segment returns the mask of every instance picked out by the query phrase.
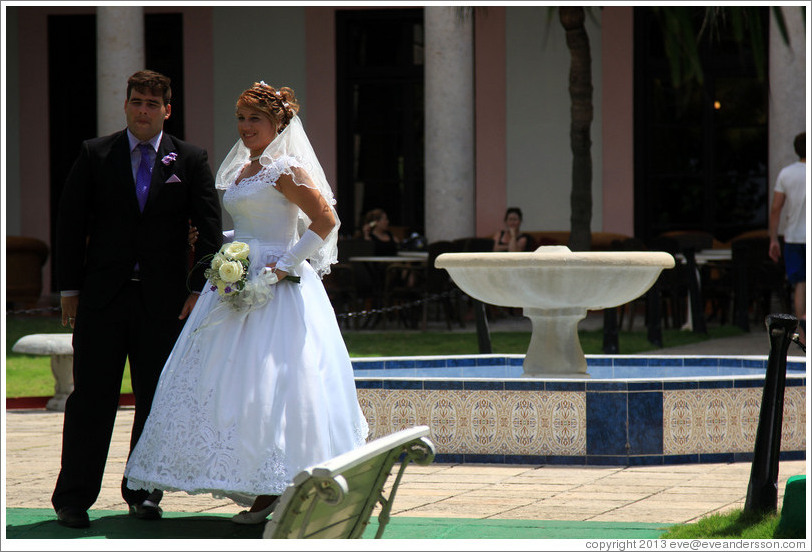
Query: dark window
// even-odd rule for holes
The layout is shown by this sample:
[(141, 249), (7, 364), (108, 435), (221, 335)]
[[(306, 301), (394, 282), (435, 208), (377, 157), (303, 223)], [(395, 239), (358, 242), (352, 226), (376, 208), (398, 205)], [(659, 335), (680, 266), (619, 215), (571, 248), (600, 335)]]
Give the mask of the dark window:
[(373, 208), (382, 208), (388, 213), (391, 224), (421, 231), (424, 225), (423, 82), (423, 9), (391, 9), (387, 10), (339, 10), (336, 15), (337, 65), (338, 180), (337, 187), (339, 216), (342, 220), (342, 233), (351, 234), (358, 226), (360, 217)]
[[(758, 80), (753, 54), (748, 43), (738, 46), (724, 28), (718, 38), (703, 38), (699, 50), (705, 81), (701, 86), (695, 82), (674, 87), (670, 78), (670, 70), (664, 51), (659, 24), (649, 8), (635, 8), (635, 235), (647, 239), (669, 230), (694, 229), (708, 231), (721, 241), (727, 241), (743, 231), (766, 227), (768, 190), (767, 173), (768, 138), (767, 113), (767, 84)], [(692, 8), (696, 29), (700, 28), (704, 9)], [(768, 14), (766, 9), (759, 11), (763, 30), (768, 28)]]
[[(64, 182), (79, 152), (82, 141), (97, 136), (96, 16), (92, 14), (50, 15), (48, 19), (48, 86), (49, 102), (50, 190), (51, 244), (55, 243), (55, 231), (57, 210)], [(171, 117), (165, 123), (165, 131), (180, 138), (184, 137), (183, 80), (183, 29), (182, 14), (172, 13), (145, 14), (145, 51), (146, 67), (167, 75), (172, 79), (173, 101)], [(52, 291), (56, 291), (57, 281), (55, 263), (52, 263)], [(122, 104), (121, 129), (126, 125)], [(77, 116), (76, 106), (83, 106), (84, 110)], [(126, 90), (126, 82), (121, 82), (122, 90)]]
[[(56, 244), (56, 216), (64, 182), (80, 150), (81, 142), (96, 136), (97, 126), (96, 55), (96, 16), (91, 14), (73, 15), (52, 15), (48, 17), (48, 71), (50, 171), (50, 201), (51, 243)], [(52, 291), (57, 291), (56, 263), (51, 262)], [(124, 117), (122, 105), (122, 122)]]
[(184, 90), (183, 67), (183, 16), (179, 13), (162, 13), (158, 14), (145, 14), (145, 54), (146, 68), (159, 72), (170, 77), (172, 90), (172, 112), (170, 118), (166, 120), (164, 127), (165, 131), (181, 139), (185, 139), (184, 111), (183, 98)]

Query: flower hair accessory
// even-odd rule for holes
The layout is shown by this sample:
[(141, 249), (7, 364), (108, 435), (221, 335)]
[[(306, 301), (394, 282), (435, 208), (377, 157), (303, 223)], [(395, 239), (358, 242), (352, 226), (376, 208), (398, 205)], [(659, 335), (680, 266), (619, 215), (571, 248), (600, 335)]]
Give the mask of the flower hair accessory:
[(167, 166), (173, 162), (177, 159), (177, 155), (175, 152), (171, 152), (162, 158), (161, 161), (164, 165), (168, 165)]

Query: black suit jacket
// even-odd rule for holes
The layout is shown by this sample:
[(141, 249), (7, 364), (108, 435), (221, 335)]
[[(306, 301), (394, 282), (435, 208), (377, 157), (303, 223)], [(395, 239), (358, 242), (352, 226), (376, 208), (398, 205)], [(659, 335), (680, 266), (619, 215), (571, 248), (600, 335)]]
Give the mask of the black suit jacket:
[[(221, 210), (211, 170), (204, 150), (164, 133), (156, 156), (148, 198), (142, 214), (138, 205), (126, 130), (111, 135), (85, 141), (66, 181), (59, 206), (55, 255), (60, 290), (80, 290), (80, 301), (88, 308), (105, 307), (132, 275), (136, 261), (139, 265), (147, 309), (155, 316), (176, 317), (190, 291), (199, 291), (205, 281), (201, 258), (217, 251), (222, 242)], [(200, 230), (195, 248), (195, 268), (188, 277), (188, 219)], [(166, 165), (161, 160), (172, 151), (178, 157)]]

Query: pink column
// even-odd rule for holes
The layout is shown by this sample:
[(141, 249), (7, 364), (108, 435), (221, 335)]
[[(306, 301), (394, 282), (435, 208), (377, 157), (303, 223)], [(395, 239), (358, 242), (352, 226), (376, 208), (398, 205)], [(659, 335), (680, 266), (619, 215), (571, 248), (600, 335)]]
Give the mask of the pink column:
[(620, 233), (632, 236), (634, 232), (634, 217), (633, 98), (633, 7), (604, 7), (601, 16), (602, 40), (602, 118), (603, 165), (602, 170), (603, 189), (602, 202), (603, 231)]
[(212, 7), (193, 7), (191, 8), (181, 8), (184, 23), (183, 27), (184, 77), (185, 93), (183, 98), (185, 114), (185, 138), (190, 142), (205, 149), (208, 153), (213, 172), (217, 170), (220, 160), (214, 159), (214, 109), (222, 109), (226, 106), (214, 106), (213, 46), (212, 41), (213, 32)]
[(8, 136), (9, 139), (19, 139), (20, 163), (20, 201), (21, 235), (39, 239), (48, 244), (51, 251), (42, 271), (43, 281), (43, 295), (50, 293), (53, 249), (50, 238), (50, 180), (49, 147), (48, 90), (47, 15), (56, 11), (52, 8), (19, 8), (19, 55), (20, 79), (19, 86), (20, 108), (20, 137)]
[(335, 191), (337, 179), (336, 107), (335, 34), (335, 8), (325, 7), (305, 8), (305, 44), (307, 105), (303, 107), (303, 115), (306, 120), (307, 133), (323, 167), (328, 181)]
[(489, 6), (486, 14), (477, 12), (475, 23), (475, 182), (476, 189), (475, 208), (475, 228), (477, 236), (490, 236), (502, 220), (506, 206), (506, 50), (505, 28), (506, 22), (505, 8)]

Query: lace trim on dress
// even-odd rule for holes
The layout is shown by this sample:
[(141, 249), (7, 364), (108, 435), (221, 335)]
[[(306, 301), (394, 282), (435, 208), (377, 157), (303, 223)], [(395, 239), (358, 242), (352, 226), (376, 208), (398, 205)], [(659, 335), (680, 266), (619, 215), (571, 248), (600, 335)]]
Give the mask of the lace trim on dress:
[[(262, 465), (250, 465), (240, 455), (242, 437), (235, 422), (223, 429), (213, 422), (214, 388), (204, 395), (200, 393), (199, 378), (200, 368), (206, 361), (200, 347), (200, 336), (191, 336), (192, 343), (174, 375), (172, 405), (163, 404), (153, 410), (148, 420), (149, 429), (138, 443), (140, 454), (134, 457), (127, 470), (129, 488), (177, 490), (192, 494), (211, 493), (222, 497), (228, 490), (251, 495), (270, 494), (281, 494), (294, 475), (286, 471), (284, 451), (274, 447), (266, 451)], [(165, 440), (171, 436), (171, 447), (167, 447)]]
[(306, 182), (297, 182), (298, 175), (291, 168), (301, 168), (301, 164), (292, 156), (287, 156), (274, 160), (270, 165), (264, 166), (254, 175), (244, 178), (238, 183), (232, 184), (226, 191), (224, 195), (224, 200), (227, 195), (229, 200), (235, 200), (255, 193), (271, 186), (275, 186), (280, 176), (284, 174), (288, 174), (292, 176), (294, 182), (298, 185), (306, 185)]

